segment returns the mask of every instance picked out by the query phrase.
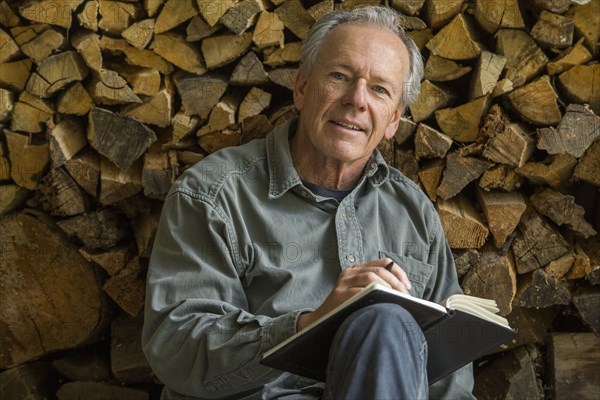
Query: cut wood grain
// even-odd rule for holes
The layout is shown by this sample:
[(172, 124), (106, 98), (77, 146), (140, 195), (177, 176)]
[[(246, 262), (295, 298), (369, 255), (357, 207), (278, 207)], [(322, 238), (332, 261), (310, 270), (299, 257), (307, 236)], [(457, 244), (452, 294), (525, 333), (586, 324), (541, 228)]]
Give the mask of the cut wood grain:
[(199, 16), (194, 16), (190, 21), (186, 29), (186, 41), (191, 42), (199, 41), (207, 37), (209, 37), (224, 27), (218, 23), (211, 27), (203, 18)]
[(593, 64), (589, 65), (578, 65), (559, 75), (558, 80), (558, 86), (567, 101), (582, 104), (587, 103), (596, 114), (600, 114), (600, 90), (598, 86), (600, 82), (600, 64)]
[(241, 0), (232, 7), (228, 9), (226, 13), (218, 21), (232, 32), (239, 35), (246, 31), (255, 24), (259, 14), (265, 9), (261, 0)]
[(64, 114), (70, 114), (82, 116), (88, 113), (94, 105), (93, 100), (81, 82), (76, 82), (70, 86), (58, 95), (56, 103), (57, 111)]
[(542, 10), (538, 20), (531, 30), (530, 34), (542, 47), (546, 47), (558, 49), (566, 48), (572, 45), (574, 33), (574, 23), (572, 18)]
[(526, 27), (520, 11), (518, 0), (491, 1), (483, 0), (476, 0), (475, 3), (474, 15), (479, 25), (489, 33), (494, 33), (501, 28), (507, 28), (522, 29)]
[(419, 123), (415, 136), (415, 156), (417, 160), (424, 158), (443, 158), (452, 145), (452, 139), (440, 132), (422, 123)]
[(89, 202), (83, 191), (70, 176), (64, 168), (52, 168), (49, 173), (43, 179), (34, 199), (35, 203), (39, 203), (38, 207), (53, 216), (57, 216), (62, 217), (78, 215), (87, 211), (89, 207)]
[(6, 63), (0, 64), (0, 85), (12, 89), (19, 91), (23, 91), (29, 77), (32, 64), (32, 60), (28, 58), (27, 59)]
[(0, 123), (5, 122), (9, 122), (12, 117), (12, 110), (14, 109), (15, 97), (12, 91), (0, 88)]
[(103, 287), (103, 289), (119, 307), (130, 315), (135, 316), (139, 314), (143, 308), (145, 288), (144, 285), (144, 278), (147, 267), (147, 262), (143, 261), (140, 257), (135, 257), (116, 275), (107, 280)]
[(8, 28), (17, 26), (22, 22), (17, 14), (6, 0), (2, 0), (0, 3), (0, 24)]
[(30, 191), (15, 184), (0, 184), (0, 215), (5, 214), (23, 207), (27, 199), (30, 197), (31, 193)]
[(517, 192), (512, 192), (506, 193), (494, 191), (495, 192), (486, 192), (478, 189), (477, 193), (481, 207), (488, 223), (488, 227), (493, 237), (496, 248), (500, 248), (514, 231), (519, 223), (520, 219), (526, 208), (526, 204), (522, 195)]
[(229, 84), (246, 85), (263, 85), (269, 82), (268, 74), (265, 70), (263, 65), (258, 57), (254, 52), (250, 51), (241, 59), (234, 69), (229, 79)]
[(588, 149), (582, 158), (580, 158), (572, 177), (577, 181), (584, 181), (600, 187), (600, 174), (598, 174), (598, 169), (600, 165), (600, 141), (596, 140)]
[(74, 178), (78, 185), (84, 189), (89, 194), (96, 199), (100, 173), (100, 161), (97, 153), (87, 152), (81, 152), (66, 162), (65, 166), (70, 175)]
[(442, 27), (452, 20), (461, 10), (465, 1), (463, 0), (427, 0), (425, 4), (424, 13), (423, 15), (425, 20), (430, 28), (435, 29)]
[(481, 45), (477, 42), (475, 32), (471, 24), (462, 14), (458, 14), (449, 24), (445, 26), (428, 42), (426, 46), (433, 54), (452, 60), (468, 60), (473, 59), (479, 56), (482, 49)]
[(155, 34), (158, 34), (169, 31), (174, 28), (197, 15), (199, 11), (198, 10), (196, 0), (167, 0), (155, 21), (153, 28)]
[(80, 55), (87, 66), (91, 69), (99, 73), (103, 66), (103, 59), (100, 47), (100, 38), (97, 34), (84, 30), (79, 30), (72, 35), (70, 40), (72, 45)]
[(262, 63), (271, 67), (276, 67), (292, 63), (298, 63), (300, 60), (300, 54), (301, 42), (293, 42), (289, 43), (286, 43), (284, 48), (276, 48), (272, 47), (263, 51), (264, 59)]
[(304, 39), (307, 35), (310, 27), (315, 21), (311, 15), (306, 10), (300, 1), (301, 0), (288, 0), (275, 9), (275, 12), (286, 27), (300, 39)]
[(472, 68), (469, 66), (462, 66), (454, 61), (443, 58), (433, 54), (427, 59), (424, 74), (424, 78), (431, 81), (451, 81), (459, 78), (470, 72)]
[(87, 91), (93, 99), (96, 104), (111, 105), (133, 103), (141, 103), (142, 101), (133, 91), (128, 85), (126, 80), (121, 77), (116, 71), (106, 69), (102, 69), (99, 73), (92, 72), (92, 79), (88, 81)]
[(26, 87), (27, 91), (32, 94), (44, 98), (48, 98), (58, 91), (62, 89), (70, 83), (76, 81), (81, 81), (86, 77), (89, 71), (81, 57), (74, 51), (66, 51), (61, 53), (48, 57), (39, 64), (35, 72), (32, 73)]
[(433, 83), (427, 80), (424, 80), (421, 86), (421, 90), (417, 99), (409, 105), (409, 109), (414, 122), (420, 122), (432, 116), (436, 110), (447, 106), (451, 104), (455, 97), (454, 93), (448, 89)]
[(483, 96), (454, 108), (439, 109), (434, 112), (435, 118), (442, 131), (452, 139), (459, 142), (473, 142), (477, 140), (480, 133), (479, 127), (483, 117), (491, 103), (489, 96)]
[(566, 50), (555, 59), (547, 64), (547, 71), (549, 75), (555, 75), (566, 71), (574, 66), (584, 64), (593, 59), (593, 57), (589, 50), (584, 46), (584, 38), (580, 38), (574, 46)]
[(98, 29), (98, 24), (99, 4), (97, 0), (89, 0), (84, 2), (79, 13), (78, 12), (77, 17), (79, 24), (83, 27), (95, 33)]
[(299, 68), (277, 68), (269, 71), (268, 75), (270, 80), (278, 85), (286, 88), (293, 92), (294, 89), (295, 79)]
[(124, 30), (126, 29), (136, 21), (140, 19), (143, 14), (143, 9), (140, 3), (134, 2), (127, 2), (108, 0), (99, 0), (99, 6), (98, 10), (99, 16), (98, 25), (99, 29), (113, 35), (121, 35)]
[(560, 154), (556, 156), (548, 158), (542, 162), (528, 162), (522, 167), (517, 168), (516, 172), (520, 175), (526, 178), (530, 182), (534, 184), (545, 185), (555, 188), (566, 187), (570, 181), (577, 163), (577, 159), (571, 155), (565, 154)]
[(19, 5), (19, 14), (24, 18), (34, 22), (55, 25), (65, 28), (70, 28), (72, 21), (72, 13), (79, 5), (83, 3), (83, 0), (72, 0), (61, 4), (51, 0), (36, 0), (34, 1), (25, 2)]
[(284, 47), (284, 25), (277, 14), (266, 11), (262, 11), (259, 16), (253, 34), (252, 39), (255, 45), (262, 49), (272, 46)]
[(550, 81), (549, 76), (544, 75), (531, 83), (516, 89), (508, 94), (507, 97), (511, 104), (521, 116), (525, 120), (537, 125), (545, 126), (558, 124), (561, 119), (561, 113), (558, 106), (558, 97)]
[(441, 183), (437, 190), (437, 195), (443, 199), (448, 200), (456, 195), (466, 186), (471, 182), (479, 177), (484, 171), (492, 166), (492, 164), (474, 157), (464, 157), (452, 152), (446, 158), (446, 166)]
[(142, 176), (143, 159), (140, 159), (134, 162), (127, 170), (123, 170), (105, 157), (100, 157), (100, 177), (98, 199), (102, 205), (112, 205), (143, 191)]
[(78, 119), (70, 117), (66, 117), (57, 124), (49, 126), (48, 133), (48, 140), (50, 155), (53, 167), (57, 167), (61, 166), (75, 155), (87, 144), (85, 127), (82, 121)]
[(117, 246), (104, 250), (97, 250), (85, 248), (81, 248), (79, 251), (86, 260), (95, 263), (104, 269), (110, 276), (114, 276), (118, 274), (134, 256), (136, 250), (131, 246)]
[(103, 208), (98, 210), (62, 220), (57, 223), (67, 236), (75, 236), (82, 242), (84, 246), (90, 249), (106, 249), (114, 246), (128, 234), (128, 230), (126, 224), (121, 215), (114, 210), (109, 208)]
[(204, 39), (201, 46), (207, 68), (210, 69), (214, 69), (230, 63), (238, 58), (249, 50), (252, 44), (252, 33), (246, 32), (240, 35), (229, 34), (214, 36)]
[(166, 60), (177, 66), (183, 70), (200, 75), (204, 74), (210, 66), (208, 66), (210, 60), (206, 60), (206, 64), (200, 51), (194, 46), (187, 42), (184, 36), (180, 34), (171, 32), (156, 34), (150, 48), (155, 52)]
[(565, 305), (570, 303), (571, 299), (571, 295), (567, 286), (564, 282), (558, 281), (546, 273), (542, 267), (527, 274), (520, 280), (514, 302), (515, 306), (530, 308), (540, 308), (549, 307), (555, 305)]
[(208, 120), (207, 124), (198, 130), (197, 135), (202, 136), (209, 133), (221, 131), (235, 124), (237, 111), (241, 100), (237, 94), (230, 93), (224, 96), (215, 106), (212, 110)]
[(482, 51), (475, 68), (471, 86), (471, 98), (473, 99), (481, 97), (492, 93), (498, 82), (500, 76), (503, 71), (506, 61), (505, 57), (486, 51)]
[(489, 231), (485, 225), (483, 220), (469, 200), (464, 195), (459, 195), (449, 200), (439, 198), (435, 204), (437, 210), (440, 215), (441, 221), (449, 246), (454, 249), (480, 248), (485, 242), (488, 236)]
[[(66, 38), (62, 33), (48, 25), (38, 24), (27, 26), (18, 26), (10, 30), (17, 44), (20, 46), (22, 53), (33, 59), (38, 64), (54, 52), (63, 48), (66, 42)], [(8, 50), (0, 44), (0, 48), (4, 49), (0, 52), (0, 61), (2, 58), (1, 53)]]
[(45, 100), (35, 96), (26, 91), (23, 91), (14, 106), (13, 111), (13, 117), (11, 121), (11, 130), (32, 133), (37, 133), (42, 131), (42, 124), (45, 124), (52, 116), (55, 111), (52, 104)]
[(155, 26), (155, 19), (146, 19), (133, 24), (123, 31), (121, 35), (127, 42), (136, 48), (142, 50), (148, 46), (152, 39)]
[(254, 86), (246, 95), (243, 99), (239, 107), (238, 119), (238, 123), (242, 123), (246, 118), (258, 115), (265, 109), (269, 106), (272, 97), (270, 93)]
[(232, 7), (236, 2), (236, 0), (222, 0), (218, 1), (212, 0), (196, 0), (198, 7), (200, 13), (203, 18), (211, 27), (216, 25), (221, 17), (226, 13), (228, 9)]
[(566, 13), (567, 16), (573, 19), (576, 34), (579, 36), (584, 38), (586, 46), (596, 58), (600, 53), (600, 46), (599, 42), (600, 36), (600, 21), (596, 18), (590, 18), (591, 16), (600, 14), (600, 3), (596, 1), (590, 1), (583, 4), (573, 4)]
[(600, 288), (596, 287), (580, 288), (573, 296), (573, 303), (576, 307), (583, 320), (592, 330), (597, 336), (600, 334), (600, 307), (597, 306), (600, 304)]
[(30, 190), (36, 189), (49, 162), (49, 148), (47, 143), (41, 144), (32, 143), (30, 137), (16, 133), (4, 129), (10, 162), (11, 179), (19, 186)]
[(437, 198), (436, 192), (440, 182), (441, 182), (443, 172), (445, 165), (443, 160), (435, 159), (437, 160), (431, 160), (423, 165), (420, 169), (418, 173), (419, 179), (425, 190), (425, 191), (430, 199), (435, 202)]
[(202, 119), (206, 119), (212, 109), (218, 102), (221, 97), (225, 92), (228, 86), (227, 80), (224, 76), (218, 75), (206, 74), (201, 76), (185, 73), (181, 71), (174, 75), (174, 82), (182, 102), (186, 115), (197, 115)]
[(510, 29), (500, 29), (496, 35), (496, 52), (506, 58), (506, 70), (505, 77), (513, 83), (514, 87), (521, 86), (535, 78), (543, 71), (548, 60), (546, 55), (532, 38), (526, 33), (520, 30)]

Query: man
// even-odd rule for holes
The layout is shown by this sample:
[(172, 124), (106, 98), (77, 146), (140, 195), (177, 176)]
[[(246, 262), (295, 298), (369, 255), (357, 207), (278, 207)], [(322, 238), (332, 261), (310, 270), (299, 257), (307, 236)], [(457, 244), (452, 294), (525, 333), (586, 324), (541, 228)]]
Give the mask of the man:
[[(373, 281), (437, 302), (460, 291), (451, 254), (434, 208), (417, 186), (385, 162), (375, 148), (384, 139), (392, 139), (406, 105), (416, 97), (423, 68), (418, 49), (398, 26), (395, 11), (381, 7), (367, 7), (349, 11), (337, 11), (316, 22), (302, 47), (302, 64), (295, 83), (294, 100), (300, 117), (276, 128), (266, 139), (217, 152), (185, 172), (167, 196), (149, 267), (143, 343), (144, 351), (157, 376), (166, 384), (162, 398), (276, 399), (362, 399), (471, 398), (472, 374), (470, 365), (428, 388), (425, 372), (428, 347), (411, 316), (397, 305), (370, 306), (350, 316), (339, 329), (329, 355), (327, 383), (317, 382), (259, 365), (262, 353), (302, 329)], [(384, 267), (393, 260), (390, 270)]]

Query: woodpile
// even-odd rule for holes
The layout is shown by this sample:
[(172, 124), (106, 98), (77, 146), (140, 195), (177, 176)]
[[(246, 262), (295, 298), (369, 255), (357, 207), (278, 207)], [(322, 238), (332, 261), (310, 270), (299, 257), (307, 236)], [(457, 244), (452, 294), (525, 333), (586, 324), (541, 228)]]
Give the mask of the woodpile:
[(404, 13), (401, 22), (422, 50), (427, 64), (420, 97), (408, 109), (394, 140), (380, 147), (387, 160), (420, 185), (435, 204), (454, 255), (464, 292), (494, 298), (519, 334), (516, 341), (475, 363), (478, 399), (559, 398), (597, 399), (599, 395), (600, 277), (600, 46), (600, 1), (583, 0), (0, 0), (0, 291), (0, 393), (4, 399), (78, 398), (155, 399), (161, 387), (149, 370), (140, 348), (145, 273), (164, 195), (181, 172), (214, 151), (265, 136), (273, 127), (295, 116), (291, 91), (298, 66), (300, 43), (315, 20), (331, 9), (381, 3)]

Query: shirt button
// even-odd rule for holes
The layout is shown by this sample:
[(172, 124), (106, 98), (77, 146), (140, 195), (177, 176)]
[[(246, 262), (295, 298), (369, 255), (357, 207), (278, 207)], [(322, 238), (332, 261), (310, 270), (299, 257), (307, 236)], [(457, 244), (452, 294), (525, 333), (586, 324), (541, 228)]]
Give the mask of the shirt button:
[(353, 263), (357, 260), (356, 259), (354, 255), (347, 255), (347, 257), (346, 257), (349, 262)]
[(343, 211), (340, 212), (340, 217), (342, 218), (346, 218), (346, 213)]

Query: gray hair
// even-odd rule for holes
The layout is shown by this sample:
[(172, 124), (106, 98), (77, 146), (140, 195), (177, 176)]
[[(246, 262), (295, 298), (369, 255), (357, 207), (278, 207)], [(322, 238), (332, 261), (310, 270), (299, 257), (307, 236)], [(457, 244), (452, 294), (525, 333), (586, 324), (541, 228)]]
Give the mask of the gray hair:
[(422, 56), (419, 49), (415, 43), (400, 26), (401, 15), (392, 9), (381, 6), (367, 6), (348, 10), (335, 10), (321, 17), (311, 28), (307, 36), (303, 41), (301, 52), (301, 69), (308, 73), (315, 65), (318, 53), (325, 38), (336, 26), (349, 23), (369, 23), (390, 30), (398, 36), (405, 45), (408, 51), (410, 66), (407, 80), (404, 84), (401, 97), (402, 104), (406, 106), (415, 101), (419, 94), (421, 87), (421, 81), (424, 69)]

